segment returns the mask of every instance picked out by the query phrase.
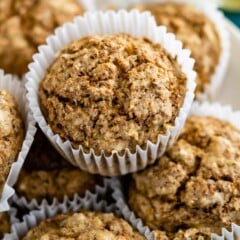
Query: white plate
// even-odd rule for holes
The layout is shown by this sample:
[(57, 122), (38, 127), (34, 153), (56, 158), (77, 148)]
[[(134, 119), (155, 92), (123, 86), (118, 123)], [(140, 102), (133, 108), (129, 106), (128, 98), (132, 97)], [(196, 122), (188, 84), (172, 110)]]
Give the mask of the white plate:
[(219, 92), (214, 100), (218, 101), (224, 104), (228, 104), (232, 105), (233, 109), (238, 110), (240, 110), (240, 32), (238, 28), (230, 22), (231, 21), (226, 20), (228, 28), (230, 32), (230, 35), (231, 45), (229, 66), (227, 71), (226, 76), (222, 85)]

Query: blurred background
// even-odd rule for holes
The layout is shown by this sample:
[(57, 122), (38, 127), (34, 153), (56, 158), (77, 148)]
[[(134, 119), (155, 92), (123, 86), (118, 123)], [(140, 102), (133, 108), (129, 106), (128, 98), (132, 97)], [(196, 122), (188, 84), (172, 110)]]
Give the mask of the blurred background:
[(233, 22), (239, 27), (240, 27), (240, 0), (212, 0), (217, 3), (222, 10), (223, 10), (225, 15)]

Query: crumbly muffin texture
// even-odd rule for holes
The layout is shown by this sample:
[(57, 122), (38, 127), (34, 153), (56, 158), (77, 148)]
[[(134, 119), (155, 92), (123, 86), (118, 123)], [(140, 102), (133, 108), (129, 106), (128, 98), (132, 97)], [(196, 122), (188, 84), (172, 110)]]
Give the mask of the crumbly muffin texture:
[(4, 90), (0, 90), (0, 195), (1, 195), (3, 188), (11, 167), (11, 165), (16, 159), (19, 152), (21, 148), (25, 133), (23, 120), (22, 119), (17, 107), (17, 105), (13, 97), (9, 93)]
[(72, 21), (74, 16), (83, 14), (83, 10), (78, 1), (76, 0), (57, 0), (59, 1), (51, 0), (0, 0), (0, 10), (1, 14), (0, 19), (0, 68), (3, 68), (6, 72), (21, 75), (27, 71), (27, 66), (32, 60), (32, 55), (37, 51), (37, 47), (45, 42), (46, 37), (53, 33), (53, 32), (56, 27), (61, 25), (65, 22)]
[(39, 97), (41, 108), (46, 119), (53, 132), (60, 135), (63, 140), (70, 140), (75, 149), (82, 145), (86, 151), (93, 148), (97, 154), (103, 149), (107, 155), (114, 151), (122, 152), (126, 147), (135, 152), (137, 144), (144, 148), (148, 139), (156, 143), (158, 135), (165, 132), (173, 125), (182, 105), (186, 91), (186, 78), (176, 61), (158, 44), (153, 44), (149, 39), (135, 38), (126, 34), (118, 34), (114, 35), (100, 35), (90, 36), (74, 41), (62, 49), (54, 63), (50, 66), (40, 84)]
[(240, 218), (239, 214), (240, 206), (240, 131), (229, 123), (212, 117), (208, 117), (190, 116), (177, 141), (155, 165), (139, 173), (133, 174), (131, 185), (129, 189), (129, 203), (132, 210), (152, 229), (161, 231), (156, 233), (160, 236), (165, 233), (171, 239), (177, 236), (181, 239), (185, 239), (190, 236), (194, 239), (199, 239), (195, 236), (206, 236), (202, 239), (210, 239), (210, 232), (221, 234), (221, 228), (224, 227), (230, 228), (231, 223), (240, 223)]
[(134, 6), (143, 11), (146, 10), (151, 11), (159, 25), (165, 25), (168, 31), (175, 33), (177, 38), (183, 42), (184, 47), (191, 50), (192, 56), (195, 60), (195, 65), (194, 70), (198, 73), (196, 80), (197, 84), (196, 91), (196, 95), (203, 93), (206, 89), (206, 87), (210, 84), (212, 75), (213, 75), (219, 62), (220, 55), (221, 51), (221, 44), (220, 39), (215, 26), (210, 19), (194, 7), (188, 4), (168, 2), (168, 3), (147, 4), (145, 5), (138, 4)]
[(27, 234), (22, 240), (32, 240), (30, 239), (38, 240), (49, 239), (53, 240), (58, 239), (67, 239), (72, 240), (76, 239), (81, 240), (104, 240), (108, 239), (115, 240), (141, 240), (146, 239), (135, 231), (133, 229), (127, 222), (122, 219), (116, 217), (111, 213), (82, 212), (81, 213), (77, 213), (57, 215), (56, 217), (42, 221), (38, 226), (30, 230)]
[(37, 170), (28, 172), (26, 171), (22, 171), (16, 186), (16, 190), (19, 195), (23, 196), (29, 200), (36, 199), (39, 203), (42, 199), (46, 199), (49, 201), (53, 200), (54, 197), (61, 201), (65, 195), (71, 198), (76, 194), (83, 196), (87, 190), (91, 191), (94, 190), (95, 183), (96, 180), (94, 176), (86, 172), (81, 171), (77, 168), (67, 168), (65, 169), (60, 169), (48, 171), (44, 170)]
[(153, 231), (155, 239), (156, 240), (171, 240), (169, 239), (178, 240), (204, 240), (208, 239), (210, 240), (210, 237), (212, 233), (210, 228), (204, 227), (206, 228), (189, 228), (185, 230), (180, 230), (174, 234), (168, 233), (168, 237), (165, 231), (155, 230)]
[(55, 197), (60, 201), (62, 201), (65, 195), (71, 198), (76, 194), (82, 196), (85, 194), (86, 190), (93, 191), (97, 181), (101, 182), (102, 181), (100, 177), (83, 171), (78, 168), (73, 166), (63, 158), (61, 156), (51, 145), (42, 132), (38, 130), (31, 148), (15, 187), (15, 189), (19, 196), (24, 196), (28, 200), (36, 199), (39, 203), (43, 199), (47, 199), (50, 203)]
[(1, 212), (0, 215), (0, 238), (2, 239), (5, 233), (9, 233), (10, 229), (10, 226), (8, 213), (4, 212)]

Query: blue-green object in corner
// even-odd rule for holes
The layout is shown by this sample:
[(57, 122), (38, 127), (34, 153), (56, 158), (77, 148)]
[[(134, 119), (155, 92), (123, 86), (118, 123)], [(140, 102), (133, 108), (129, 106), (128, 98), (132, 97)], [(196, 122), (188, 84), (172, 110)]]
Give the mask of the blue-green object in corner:
[(240, 15), (239, 11), (238, 13), (233, 13), (226, 11), (224, 13), (227, 18), (229, 19), (236, 25), (240, 28)]

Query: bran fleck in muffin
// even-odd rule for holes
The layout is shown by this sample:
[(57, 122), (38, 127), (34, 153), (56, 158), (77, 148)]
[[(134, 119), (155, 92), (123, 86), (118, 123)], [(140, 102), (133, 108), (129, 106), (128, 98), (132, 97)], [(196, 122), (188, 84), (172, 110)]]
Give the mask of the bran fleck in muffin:
[(239, 212), (240, 208), (240, 131), (228, 122), (220, 120), (214, 117), (190, 116), (175, 145), (170, 149), (166, 153), (156, 164), (139, 173), (133, 174), (129, 194), (129, 203), (131, 208), (152, 230), (156, 230), (156, 238), (163, 239), (164, 234), (170, 239), (177, 237), (185, 240), (188, 236), (192, 239), (210, 239), (211, 233), (220, 233), (222, 227), (229, 228), (232, 223), (240, 224)]
[(139, 4), (134, 6), (143, 11), (147, 10), (151, 12), (154, 16), (158, 25), (165, 25), (168, 31), (174, 33), (178, 39), (182, 41), (185, 48), (190, 49), (192, 54), (191, 56), (196, 60), (195, 64), (194, 69), (198, 74), (196, 79), (197, 85), (195, 92), (197, 96), (204, 93), (209, 84), (219, 62), (222, 49), (221, 48), (221, 43), (219, 35), (214, 24), (208, 17), (193, 6), (189, 4), (185, 3), (163, 2), (165, 3)]
[(21, 149), (23, 140), (24, 140), (25, 130), (23, 121), (18, 109), (15, 101), (13, 97), (9, 93), (4, 90), (0, 90), (0, 195), (1, 195), (3, 188), (10, 170), (12, 164), (16, 159), (18, 154)]
[(57, 0), (59, 1), (51, 0), (0, 0), (0, 10), (1, 14), (0, 19), (0, 67), (6, 71), (4, 72), (15, 74), (20, 76), (27, 72), (27, 66), (32, 60), (32, 55), (37, 51), (37, 47), (45, 42), (46, 37), (52, 33), (56, 27), (61, 25), (65, 22), (71, 21), (74, 17), (83, 13), (83, 9), (77, 0)]
[(39, 97), (40, 105), (47, 122), (55, 134), (59, 134), (64, 141), (70, 140), (74, 148), (78, 148), (81, 144), (86, 152), (91, 148), (99, 155), (102, 149), (108, 156), (114, 152), (123, 152), (127, 147), (132, 152), (136, 152), (136, 146), (146, 147), (147, 141), (157, 142), (159, 134), (164, 134), (173, 126), (182, 106), (187, 89), (186, 84), (186, 77), (174, 58), (169, 55), (160, 45), (143, 38), (136, 38), (126, 34), (117, 34), (113, 35), (97, 35), (85, 37), (72, 42), (62, 49), (57, 58), (48, 69), (39, 86)]
[(33, 240), (48, 239), (65, 239), (67, 238), (83, 240), (92, 240), (96, 239), (101, 240), (109, 239), (114, 240), (141, 240), (146, 239), (134, 230), (127, 222), (122, 219), (116, 217), (111, 213), (82, 212), (78, 213), (62, 214), (50, 219), (44, 220), (36, 227), (30, 230), (24, 238), (23, 236), (23, 240), (28, 240), (35, 239)]
[(99, 177), (80, 170), (79, 168), (73, 166), (68, 162), (54, 149), (40, 130), (38, 130), (34, 141), (23, 167), (15, 187), (17, 194), (21, 197), (25, 197), (29, 201), (35, 198), (39, 204), (44, 198), (51, 202), (55, 197), (61, 202), (65, 196), (72, 198), (76, 194), (82, 196), (85, 194), (86, 190), (93, 191), (97, 182), (102, 181)]

